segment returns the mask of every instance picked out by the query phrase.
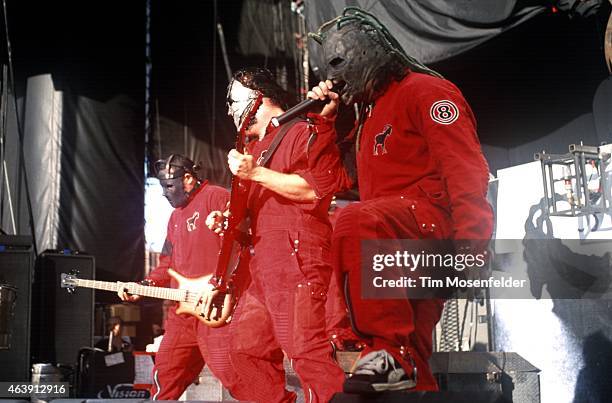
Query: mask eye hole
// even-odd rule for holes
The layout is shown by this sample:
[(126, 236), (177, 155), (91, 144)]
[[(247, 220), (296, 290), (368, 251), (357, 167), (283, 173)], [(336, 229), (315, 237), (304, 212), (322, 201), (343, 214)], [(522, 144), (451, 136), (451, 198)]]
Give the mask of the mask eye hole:
[(330, 66), (332, 67), (336, 67), (344, 62), (344, 59), (339, 57), (334, 57), (329, 63)]

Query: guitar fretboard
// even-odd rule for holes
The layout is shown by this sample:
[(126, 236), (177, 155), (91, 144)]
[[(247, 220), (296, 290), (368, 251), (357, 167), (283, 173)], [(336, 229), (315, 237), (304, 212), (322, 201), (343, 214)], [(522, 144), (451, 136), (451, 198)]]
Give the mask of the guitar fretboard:
[(196, 303), (200, 296), (195, 292), (184, 289), (175, 289), (141, 285), (136, 283), (119, 283), (82, 279), (74, 279), (78, 287), (89, 288), (116, 292), (124, 288), (128, 293), (148, 297), (183, 302)]

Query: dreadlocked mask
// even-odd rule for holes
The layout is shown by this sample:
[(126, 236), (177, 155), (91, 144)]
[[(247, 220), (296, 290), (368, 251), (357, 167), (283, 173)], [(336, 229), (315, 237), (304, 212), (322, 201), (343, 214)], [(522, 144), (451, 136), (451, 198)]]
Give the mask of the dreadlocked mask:
[(392, 66), (397, 63), (392, 53), (387, 51), (369, 34), (356, 24), (350, 24), (331, 32), (323, 43), (323, 53), (327, 71), (327, 77), (334, 82), (344, 83), (342, 94), (342, 100), (345, 104), (349, 105), (355, 102), (371, 102), (389, 81), (393, 76)]
[(406, 55), (401, 46), (376, 17), (369, 13), (356, 7), (346, 7), (341, 16), (322, 24), (317, 33), (311, 33), (310, 36), (323, 47), (323, 56), (327, 79), (344, 85), (341, 91), (341, 99), (347, 105), (364, 102), (369, 103), (376, 99), (387, 87), (394, 80), (400, 80), (406, 75), (409, 69), (439, 76), (439, 74), (432, 71), (414, 59)]
[(182, 155), (172, 154), (166, 159), (159, 160), (155, 164), (155, 169), (157, 177), (160, 181), (163, 190), (163, 194), (167, 199), (173, 208), (178, 208), (183, 207), (189, 203), (190, 196), (197, 187), (197, 185), (189, 192), (186, 191), (183, 181), (185, 174), (189, 173), (199, 182), (197, 175), (195, 171), (199, 168), (190, 160)]

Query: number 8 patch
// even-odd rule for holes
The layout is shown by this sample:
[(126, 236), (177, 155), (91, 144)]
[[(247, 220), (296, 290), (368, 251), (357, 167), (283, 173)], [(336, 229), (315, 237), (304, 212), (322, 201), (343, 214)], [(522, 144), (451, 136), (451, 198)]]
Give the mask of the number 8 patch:
[(456, 121), (459, 116), (459, 111), (456, 105), (452, 101), (446, 100), (441, 100), (435, 102), (431, 107), (430, 111), (430, 115), (433, 121), (441, 124), (448, 125)]

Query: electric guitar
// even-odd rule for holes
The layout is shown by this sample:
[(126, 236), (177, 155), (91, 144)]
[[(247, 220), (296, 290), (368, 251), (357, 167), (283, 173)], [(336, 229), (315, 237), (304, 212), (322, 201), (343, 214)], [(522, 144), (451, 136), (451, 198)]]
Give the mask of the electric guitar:
[(210, 283), (211, 275), (194, 278), (186, 278), (169, 268), (168, 274), (178, 281), (179, 288), (167, 288), (143, 285), (133, 282), (110, 282), (84, 279), (78, 278), (76, 274), (61, 273), (61, 288), (66, 288), (69, 292), (73, 292), (79, 287), (116, 292), (125, 290), (127, 293), (141, 296), (175, 301), (179, 303), (176, 309), (176, 314), (188, 314), (196, 317), (207, 326), (214, 328), (222, 326), (229, 322), (226, 316), (222, 321), (220, 317), (223, 306), (234, 307), (233, 295), (227, 294), (220, 295), (218, 299), (212, 301), (213, 311), (208, 319), (201, 311), (206, 296), (204, 292), (211, 289)]
[[(243, 287), (249, 282), (248, 263), (250, 259), (248, 232), (247, 203), (251, 181), (241, 181), (237, 176), (232, 176), (229, 213), (225, 218), (223, 225), (223, 232), (216, 271), (210, 280), (210, 284), (214, 286), (217, 298), (228, 295), (232, 297), (233, 305), (223, 305), (220, 313), (219, 322), (230, 318)], [(237, 134), (235, 149), (241, 153), (245, 152), (246, 131), (256, 114), (263, 101), (263, 94), (258, 93), (257, 97), (245, 113), (246, 115)]]

